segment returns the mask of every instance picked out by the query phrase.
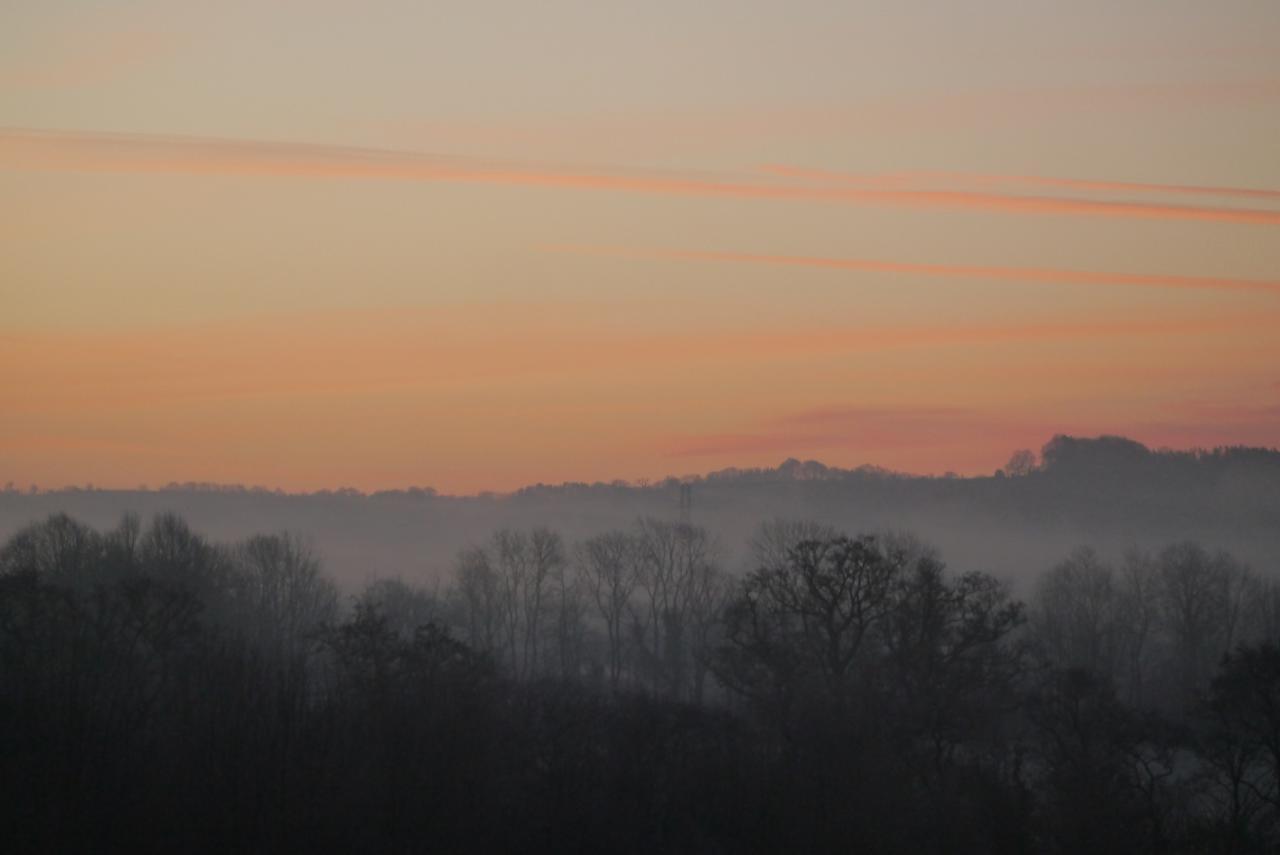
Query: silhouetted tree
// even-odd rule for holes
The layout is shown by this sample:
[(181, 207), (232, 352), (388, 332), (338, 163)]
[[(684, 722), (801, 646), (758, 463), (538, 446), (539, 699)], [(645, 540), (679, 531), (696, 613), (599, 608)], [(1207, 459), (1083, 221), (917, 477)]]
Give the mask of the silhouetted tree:
[(256, 535), (237, 546), (232, 553), (236, 577), (236, 586), (246, 630), (255, 643), (275, 656), (288, 659), (303, 653), (313, 642), (313, 634), (322, 625), (335, 620), (338, 608), (337, 587), (323, 575), (319, 561), (307, 545), (293, 535), (283, 533), (276, 535)]
[(1160, 580), (1159, 598), (1163, 622), (1172, 644), (1179, 702), (1189, 704), (1196, 690), (1207, 683), (1213, 664), (1226, 651), (1229, 636), (1231, 565), (1226, 559), (1210, 556), (1199, 544), (1184, 542), (1167, 548), (1159, 554)]
[(1037, 746), (1040, 833), (1043, 851), (1068, 853), (1087, 852), (1110, 853), (1169, 852), (1165, 831), (1166, 797), (1160, 788), (1175, 772), (1175, 758), (1158, 723), (1132, 714), (1117, 700), (1110, 686), (1079, 668), (1047, 672), (1040, 687), (1029, 697), (1026, 710), (1039, 736)]
[(1125, 662), (1124, 678), (1127, 702), (1132, 706), (1140, 709), (1146, 706), (1149, 665), (1160, 628), (1159, 571), (1155, 559), (1148, 553), (1132, 548), (1125, 554), (1119, 577), (1119, 617)]
[(786, 565), (793, 550), (802, 543), (812, 541), (829, 541), (840, 535), (833, 527), (807, 520), (778, 519), (764, 522), (758, 525), (749, 542), (750, 559), (753, 563), (751, 569), (767, 568), (772, 569), (782, 568)]
[(1032, 451), (1024, 449), (1013, 453), (1004, 467), (1005, 474), (1014, 477), (1023, 477), (1035, 471), (1037, 467), (1036, 457)]
[(411, 638), (418, 627), (435, 623), (442, 618), (442, 607), (437, 598), (431, 591), (408, 583), (400, 579), (381, 579), (368, 583), (360, 597), (360, 602), (376, 609), (379, 614), (385, 617), (391, 629), (398, 635), (405, 638)]
[(502, 582), (491, 563), (487, 552), (481, 548), (470, 548), (458, 554), (455, 569), (456, 585), (464, 604), (469, 641), (473, 648), (479, 651), (492, 653), (497, 651), (500, 646), (506, 615)]
[(555, 560), (549, 572), (553, 598), (553, 617), (552, 628), (557, 656), (559, 676), (566, 680), (576, 679), (580, 675), (585, 657), (587, 626), (588, 597), (582, 575), (568, 561), (561, 547), (557, 544)]
[[(704, 528), (652, 520), (577, 543), (569, 565), (560, 536), (549, 529), (507, 530), (458, 556), (454, 585), (445, 598), (400, 579), (374, 581), (343, 607), (314, 553), (296, 535), (259, 535), (231, 545), (211, 542), (171, 514), (143, 526), (135, 515), (104, 532), (59, 514), (20, 529), (0, 547), (0, 788), (12, 851), (419, 851), (820, 852), (1271, 852), (1280, 844), (1280, 648), (1266, 636), (1279, 611), (1275, 580), (1254, 575), (1230, 556), (1184, 542), (1154, 555), (1132, 550), (1114, 568), (1092, 550), (1078, 550), (1043, 577), (1031, 615), (1032, 632), (1020, 633), (1026, 610), (993, 575), (950, 572), (933, 549), (905, 533), (847, 538), (813, 523), (767, 523), (751, 544), (760, 566), (738, 580), (721, 572), (716, 542)], [(589, 654), (607, 663), (609, 681), (584, 679)], [(829, 471), (796, 464), (794, 478), (831, 478)], [(1089, 662), (1104, 674), (1064, 666)]]
[(895, 564), (901, 566), (890, 592), (891, 609), (876, 630), (885, 655), (882, 684), (891, 696), (890, 706), (909, 750), (922, 751), (928, 771), (936, 777), (955, 761), (956, 752), (966, 745), (999, 740), (991, 727), (1018, 705), (1017, 686), (1027, 667), (1025, 647), (1012, 638), (1024, 621), (1024, 606), (1010, 597), (1006, 586), (991, 576), (976, 571), (951, 577), (934, 551), (910, 539), (889, 540)]
[(689, 622), (710, 576), (713, 572), (715, 545), (705, 529), (683, 523), (672, 523), (650, 518), (640, 520), (637, 530), (638, 547), (641, 558), (639, 585), (645, 596), (645, 608), (636, 610), (637, 622), (644, 628), (637, 638), (648, 645), (646, 660), (649, 664), (654, 688), (673, 697), (681, 697), (688, 691), (690, 658)]
[(1063, 667), (1081, 669), (1113, 684), (1121, 662), (1126, 659), (1125, 643), (1129, 616), (1125, 612), (1115, 571), (1090, 547), (1079, 547), (1065, 560), (1040, 577), (1037, 586), (1036, 606), (1037, 610), (1036, 635), (1052, 661)]
[(1215, 807), (1215, 818), (1228, 842), (1228, 851), (1273, 851), (1280, 843), (1280, 647), (1271, 642), (1255, 646), (1243, 646), (1225, 656), (1201, 706), (1199, 752), (1205, 763), (1205, 775)]
[(641, 570), (642, 555), (638, 541), (627, 532), (613, 531), (593, 537), (578, 545), (575, 551), (581, 579), (605, 626), (608, 648), (608, 676), (611, 689), (618, 690), (624, 662), (624, 621), (629, 612)]

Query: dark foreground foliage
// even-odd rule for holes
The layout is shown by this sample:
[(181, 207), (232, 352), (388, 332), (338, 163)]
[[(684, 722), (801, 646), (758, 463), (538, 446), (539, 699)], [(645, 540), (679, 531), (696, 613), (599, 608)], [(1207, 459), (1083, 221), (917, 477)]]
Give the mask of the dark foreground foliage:
[[(574, 551), (599, 619), (581, 620), (555, 536), (500, 535), (489, 557), (479, 549), (461, 557), (459, 588), (442, 600), (397, 582), (377, 582), (346, 611), (305, 546), (286, 536), (256, 537), (233, 547), (211, 545), (174, 516), (97, 533), (64, 516), (21, 531), (0, 550), (0, 790), (6, 851), (680, 852), (1240, 853), (1276, 851), (1280, 813), (1280, 648), (1251, 636), (1196, 685), (1206, 648), (1244, 639), (1244, 601), (1223, 589), (1228, 612), (1154, 617), (1137, 654), (1131, 618), (1119, 619), (1105, 592), (1108, 569), (1091, 554), (1077, 554), (1052, 572), (1030, 614), (988, 575), (950, 575), (933, 553), (907, 538), (849, 538), (803, 524), (763, 545), (759, 570), (720, 589), (692, 558), (704, 555), (693, 531), (646, 520), (636, 536), (603, 536)], [(1133, 565), (1136, 580), (1187, 581), (1193, 564), (1214, 585), (1240, 576), (1228, 562), (1186, 548)], [(639, 575), (620, 599), (622, 570), (630, 561)], [(1133, 701), (1138, 690), (1162, 699), (1160, 707)]]

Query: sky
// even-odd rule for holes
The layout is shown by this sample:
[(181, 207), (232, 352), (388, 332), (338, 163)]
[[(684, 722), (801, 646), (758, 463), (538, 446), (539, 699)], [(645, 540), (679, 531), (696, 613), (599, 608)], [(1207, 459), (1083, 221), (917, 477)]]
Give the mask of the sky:
[(564, 481), (635, 480), (808, 458), (924, 473), (986, 474), (1057, 433), (1127, 435), (1154, 446), (1280, 445), (1280, 4), (1272, 0), (765, 2), (437, 2), (0, 0), (0, 483), (118, 487), (199, 481), (306, 489), (429, 486), (458, 494)]

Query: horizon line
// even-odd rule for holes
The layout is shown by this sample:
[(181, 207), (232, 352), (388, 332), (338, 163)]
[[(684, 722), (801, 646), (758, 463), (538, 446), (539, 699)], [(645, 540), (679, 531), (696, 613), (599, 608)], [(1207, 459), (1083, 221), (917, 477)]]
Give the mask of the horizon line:
[[(445, 493), (429, 485), (410, 485), (372, 489), (363, 489), (346, 485), (305, 490), (293, 490), (256, 484), (203, 481), (170, 481), (162, 485), (104, 486), (91, 483), (46, 487), (31, 482), (24, 488), (8, 480), (0, 490), (0, 496), (47, 496), (63, 493), (136, 493), (190, 492), (263, 493), (278, 497), (297, 498), (333, 495), (370, 499), (384, 494), (421, 492), (432, 498), (455, 499), (506, 499), (529, 490), (580, 487), (615, 487), (621, 489), (649, 490), (663, 488), (671, 484), (697, 484), (722, 473), (733, 472), (745, 473), (777, 471), (792, 461), (802, 465), (814, 463), (836, 473), (854, 473), (872, 471), (885, 476), (925, 480), (971, 480), (996, 478), (1005, 471), (1002, 465), (988, 474), (955, 472), (927, 473), (892, 469), (870, 462), (849, 466), (833, 465), (814, 458), (803, 459), (789, 454), (776, 466), (728, 466), (697, 473), (647, 478), (586, 481), (533, 482), (508, 490), (481, 490), (469, 493)], [(1106, 432), (1087, 436), (1056, 432), (1049, 441), (1059, 438), (1093, 441), (1116, 439), (1136, 443), (1152, 454), (1191, 454), (1238, 450), (1280, 454), (1280, 446), (1237, 444), (1173, 446), (1152, 446), (1124, 435)]]

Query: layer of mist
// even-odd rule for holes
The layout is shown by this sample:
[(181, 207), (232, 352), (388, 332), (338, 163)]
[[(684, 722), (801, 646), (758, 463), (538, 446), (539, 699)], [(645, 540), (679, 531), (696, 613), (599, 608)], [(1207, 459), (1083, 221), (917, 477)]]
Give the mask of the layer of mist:
[(128, 511), (147, 519), (158, 513), (178, 513), (212, 538), (234, 540), (262, 531), (288, 531), (310, 542), (338, 583), (350, 591), (376, 578), (398, 578), (427, 587), (447, 579), (459, 551), (484, 541), (495, 529), (552, 526), (571, 542), (630, 525), (641, 517), (687, 519), (715, 536), (721, 565), (734, 572), (749, 570), (748, 540), (761, 521), (801, 518), (851, 531), (909, 530), (940, 549), (954, 569), (986, 571), (1012, 582), (1016, 591), (1077, 545), (1086, 543), (1113, 558), (1130, 548), (1150, 549), (1183, 538), (1230, 552), (1259, 569), (1271, 569), (1280, 559), (1280, 450), (1247, 448), (1182, 451), (1154, 450), (1118, 436), (1087, 439), (1059, 436), (1050, 441), (1038, 456), (1017, 452), (1006, 468), (984, 477), (919, 477), (868, 467), (844, 469), (790, 459), (773, 469), (734, 469), (649, 484), (605, 483), (530, 486), (509, 495), (445, 496), (426, 488), (364, 493), (350, 489), (293, 495), (257, 488), (186, 484), (150, 490), (67, 489), (33, 493), (12, 489), (0, 493), (0, 538), (53, 513), (64, 512), (97, 527), (111, 527)]

